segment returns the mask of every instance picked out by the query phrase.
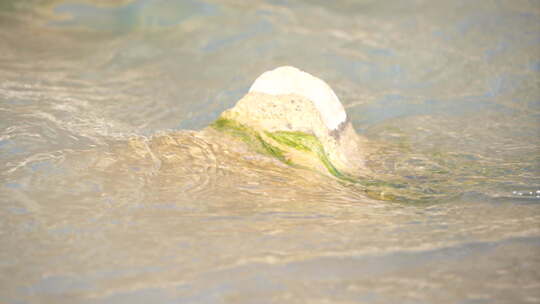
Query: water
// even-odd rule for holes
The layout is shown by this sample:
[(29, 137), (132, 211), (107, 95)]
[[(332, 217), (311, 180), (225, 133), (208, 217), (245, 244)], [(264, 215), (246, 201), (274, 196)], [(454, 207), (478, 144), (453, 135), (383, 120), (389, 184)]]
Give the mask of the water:
[[(0, 9), (0, 303), (540, 303), (540, 161), (540, 4), (535, 1), (176, 1), (2, 1)], [(380, 151), (368, 161), (383, 182), (403, 187), (386, 189), (423, 198), (405, 202), (377, 199), (386, 186), (367, 189), (304, 170), (292, 168), (252, 152), (228, 139), (199, 133), (224, 110), (234, 105), (260, 73), (284, 64), (297, 66), (327, 81), (343, 102), (358, 132), (367, 136)]]

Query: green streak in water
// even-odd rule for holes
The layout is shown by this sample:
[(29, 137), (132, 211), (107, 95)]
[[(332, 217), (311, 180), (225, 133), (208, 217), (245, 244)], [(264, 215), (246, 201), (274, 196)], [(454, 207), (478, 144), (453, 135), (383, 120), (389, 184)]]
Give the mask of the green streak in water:
[(278, 142), (282, 144), (301, 151), (311, 152), (315, 154), (323, 164), (330, 174), (341, 179), (353, 181), (351, 178), (342, 173), (332, 164), (327, 155), (322, 144), (316, 136), (302, 132), (284, 131), (279, 131), (275, 132), (266, 132), (266, 135)]
[[(426, 193), (425, 189), (418, 188), (406, 182), (401, 181), (383, 180), (370, 178), (352, 177), (341, 172), (333, 165), (324, 149), (323, 145), (316, 136), (302, 132), (282, 131), (275, 132), (265, 132), (264, 135), (276, 142), (282, 145), (307, 153), (311, 153), (320, 160), (330, 174), (342, 181), (352, 186), (357, 187), (369, 197), (373, 199), (406, 203), (421, 203), (432, 202), (440, 196), (435, 193)], [(261, 134), (255, 130), (251, 128), (239, 123), (234, 120), (221, 117), (210, 126), (215, 129), (232, 135), (239, 138), (258, 152), (274, 157), (287, 164), (293, 166), (298, 166), (286, 157), (286, 151), (265, 140)]]
[(239, 138), (251, 147), (255, 148), (258, 152), (272, 156), (287, 164), (292, 165), (291, 161), (287, 159), (283, 150), (279, 148), (264, 140), (255, 130), (237, 122), (233, 120), (224, 118), (219, 118), (210, 126), (217, 130), (225, 132), (230, 134)]

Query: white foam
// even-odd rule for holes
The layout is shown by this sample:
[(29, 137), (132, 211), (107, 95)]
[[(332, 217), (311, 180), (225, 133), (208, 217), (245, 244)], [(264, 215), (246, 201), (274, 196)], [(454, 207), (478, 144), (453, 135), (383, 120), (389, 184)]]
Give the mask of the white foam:
[(312, 101), (320, 113), (322, 118), (326, 125), (330, 130), (335, 130), (339, 125), (345, 121), (347, 117), (343, 106), (334, 92), (329, 85), (322, 80), (298, 69), (290, 66), (282, 66), (270, 71), (265, 72), (256, 79), (249, 90), (249, 92), (256, 92), (274, 95), (296, 94), (304, 97)]

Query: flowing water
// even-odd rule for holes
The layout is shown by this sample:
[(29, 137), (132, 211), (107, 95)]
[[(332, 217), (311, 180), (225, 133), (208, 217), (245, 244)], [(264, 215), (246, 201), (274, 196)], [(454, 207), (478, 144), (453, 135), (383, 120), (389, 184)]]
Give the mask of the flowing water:
[[(144, 0), (14, 1), (0, 1), (0, 303), (540, 303), (540, 1), (386, 1), (188, 0), (182, 1)], [(287, 165), (251, 151), (238, 142), (200, 131), (241, 98), (258, 74), (281, 65), (294, 65), (327, 81), (343, 102), (356, 129), (379, 148), (367, 163), (381, 178), (362, 186)], [(386, 191), (415, 197), (409, 201), (383, 196)]]

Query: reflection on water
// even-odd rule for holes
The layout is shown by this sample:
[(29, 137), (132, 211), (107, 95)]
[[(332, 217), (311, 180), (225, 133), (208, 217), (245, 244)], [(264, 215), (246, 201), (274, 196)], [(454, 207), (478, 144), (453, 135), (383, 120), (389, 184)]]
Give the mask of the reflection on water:
[[(540, 93), (538, 88), (540, 53), (540, 7), (534, 2), (411, 1), (249, 1), (48, 1), (2, 1), (0, 5), (0, 74), (0, 287), (0, 302), (13, 303), (255, 303), (397, 303), (479, 303), (540, 302), (540, 136)], [(379, 177), (377, 181), (352, 184), (286, 165), (248, 150), (245, 146), (209, 131), (183, 131), (179, 129), (201, 130), (240, 98), (259, 73), (283, 64), (295, 65), (328, 81), (345, 105), (357, 130), (367, 136), (378, 150), (367, 162)], [(380, 200), (382, 191), (424, 199), (410, 203)]]
[(215, 6), (199, 1), (187, 1), (177, 2), (158, 0), (140, 0), (129, 2), (123, 5), (102, 7), (91, 4), (71, 3), (62, 3), (54, 8), (54, 13), (60, 15), (67, 15), (66, 20), (58, 21), (49, 23), (53, 25), (67, 27), (83, 27), (95, 30), (110, 31), (117, 31), (121, 32), (145, 29), (168, 27), (174, 26), (186, 21), (186, 19), (197, 16), (213, 15), (216, 9)]

